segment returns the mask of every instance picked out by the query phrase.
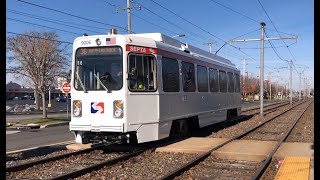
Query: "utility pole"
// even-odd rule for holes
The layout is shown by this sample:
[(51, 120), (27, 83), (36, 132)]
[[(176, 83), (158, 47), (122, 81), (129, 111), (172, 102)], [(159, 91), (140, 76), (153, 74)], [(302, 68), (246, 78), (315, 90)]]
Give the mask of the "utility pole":
[(131, 34), (131, 9), (137, 9), (141, 10), (141, 6), (130, 6), (130, 1), (132, 0), (127, 0), (127, 7), (125, 8), (118, 8), (117, 11), (123, 10), (127, 10), (128, 26), (128, 34)]
[(243, 81), (242, 91), (244, 92), (246, 86), (244, 85), (246, 85), (245, 80), (246, 82), (246, 68), (247, 62), (246, 64), (246, 59), (243, 59), (243, 72), (242, 83)]
[(270, 91), (270, 95), (269, 100), (273, 99), (270, 97), (272, 97), (272, 93), (271, 82), (271, 72), (269, 72), (269, 81)]
[(264, 82), (264, 32), (265, 28), (264, 30), (266, 24), (263, 21), (261, 24), (261, 41), (260, 58), (260, 116), (263, 117), (263, 96), (264, 90), (263, 86)]
[(248, 63), (246, 63), (246, 59), (243, 59), (243, 83), (245, 83), (246, 75), (246, 65), (248, 65)]
[(304, 77), (304, 100), (306, 100), (306, 77)]
[(260, 115), (263, 116), (263, 94), (264, 72), (264, 41), (266, 40), (270, 41), (271, 40), (275, 40), (292, 39), (297, 39), (297, 37), (296, 36), (292, 37), (288, 37), (274, 38), (264, 38), (265, 25), (267, 25), (263, 22), (260, 23), (261, 27), (261, 38), (259, 39), (252, 39), (236, 40), (232, 40), (229, 42), (242, 42), (257, 41), (261, 41), (260, 56)]
[(302, 73), (300, 71), (299, 76), (299, 101), (301, 101), (301, 75)]
[(306, 66), (299, 74), (299, 101), (301, 101), (301, 91), (305, 92), (304, 91), (303, 88), (301, 86), (301, 79), (302, 75), (307, 68), (308, 70), (308, 66)]
[(289, 61), (290, 71), (290, 105), (292, 105), (292, 60)]

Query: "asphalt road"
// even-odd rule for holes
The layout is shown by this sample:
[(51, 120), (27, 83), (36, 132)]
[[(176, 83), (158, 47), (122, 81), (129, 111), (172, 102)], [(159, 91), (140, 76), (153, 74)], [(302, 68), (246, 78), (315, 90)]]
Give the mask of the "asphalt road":
[(10, 134), (10, 131), (7, 131), (6, 138), (6, 152), (17, 150), (34, 147), (47, 145), (62, 142), (73, 140), (74, 140), (74, 136), (72, 132), (69, 131), (69, 126), (67, 125), (63, 125), (65, 126), (59, 126), (41, 129), (31, 130), (24, 130), (17, 133)]

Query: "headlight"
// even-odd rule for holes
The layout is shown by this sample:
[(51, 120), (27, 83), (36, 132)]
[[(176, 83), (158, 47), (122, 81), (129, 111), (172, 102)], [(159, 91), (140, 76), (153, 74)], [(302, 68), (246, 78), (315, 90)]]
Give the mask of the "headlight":
[(113, 114), (114, 118), (123, 118), (123, 113), (124, 115), (123, 110), (123, 101), (119, 100), (115, 100), (113, 104)]
[(80, 100), (74, 100), (73, 103), (73, 116), (76, 117), (81, 117), (82, 113), (82, 104)]

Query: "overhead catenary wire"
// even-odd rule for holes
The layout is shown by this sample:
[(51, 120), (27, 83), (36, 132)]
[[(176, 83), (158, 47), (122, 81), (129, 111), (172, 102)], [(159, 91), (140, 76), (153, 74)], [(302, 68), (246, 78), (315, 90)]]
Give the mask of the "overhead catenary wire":
[(17, 1), (27, 4), (41, 8), (56, 12), (66, 15), (81, 19), (96, 23), (105, 25), (113, 27), (116, 27), (122, 29), (126, 31), (127, 29), (123, 27), (116, 25), (102, 22), (90, 19), (76, 15), (74, 15), (69, 13), (63, 12), (63, 11), (51, 8), (50, 8), (36, 4), (28, 2), (21, 0), (17, 0)]
[(144, 8), (143, 9), (147, 10), (147, 11), (161, 19), (175, 27), (188, 33), (191, 35), (193, 35), (195, 37), (199, 38), (199, 37), (203, 39), (203, 40), (207, 40), (208, 38), (205, 37), (198, 34), (194, 33), (190, 31), (186, 31), (186, 29), (181, 27), (174, 23), (170, 21), (159, 15), (145, 6), (145, 5), (140, 4), (142, 3), (134, 2), (135, 3), (140, 6)]
[(173, 14), (183, 20), (194, 26), (198, 28), (204, 32), (208, 33), (210, 35), (221, 41), (226, 42), (226, 41), (219, 37), (206, 30), (190, 21), (174, 12), (158, 3), (152, 0), (149, 0), (153, 2), (162, 8)]
[[(27, 17), (40, 20), (57, 24), (61, 25), (75, 28), (87, 31), (98, 33), (102, 33), (104, 32), (100, 32), (83, 28), (77, 26), (82, 26), (83, 26), (83, 24), (79, 24), (70, 22), (63, 21), (55, 19), (49, 18), (44, 17), (36, 15), (23, 12), (19, 11), (11, 10), (13, 9), (6, 8), (8, 12), (16, 14)], [(88, 26), (86, 24), (86, 28), (87, 27), (97, 28), (105, 30), (105, 28), (103, 28)], [(72, 26), (75, 25), (77, 25), (76, 26)], [(72, 24), (74, 25), (70, 25), (71, 24)]]
[[(281, 38), (281, 36), (278, 30), (271, 19), (264, 7), (260, 1), (261, 0), (258, 0), (258, 1), (262, 8), (265, 13), (273, 26), (277, 32), (280, 37)], [(295, 60), (295, 59), (290, 49), (289, 48), (288, 46), (287, 48), (288, 50), (294, 60)], [(287, 46), (287, 45), (283, 39), (281, 39), (282, 41), (286, 46)]]
[[(177, 16), (181, 19), (196, 27), (206, 33), (227, 44), (234, 48), (238, 50), (252, 59), (255, 60), (255, 59), (250, 56), (246, 53), (240, 50), (239, 47), (237, 47), (231, 44), (219, 37), (210, 32), (199, 26), (190, 21), (185, 18), (181, 16), (169, 9), (154, 1), (155, 0), (149, 0), (153, 2), (164, 9)], [(140, 5), (142, 6), (143, 5), (139, 4)], [(154, 13), (153, 11), (152, 13)]]
[[(131, 11), (131, 15), (132, 15), (143, 21), (144, 21), (154, 26), (166, 31), (171, 33), (175, 35), (178, 34), (180, 34), (169, 29), (163, 27), (148, 20), (132, 12)], [(101, 0), (103, 1), (109, 5), (113, 7), (116, 7), (121, 5), (118, 5), (114, 4), (107, 0)], [(201, 43), (202, 43), (204, 42), (193, 38), (187, 37), (184, 38), (191, 40), (192, 41), (193, 41)]]
[(8, 17), (6, 17), (6, 19), (14, 21), (23, 23), (37, 26), (46, 28), (55, 30), (68, 33), (79, 35), (83, 35), (82, 34), (73, 32), (60, 29), (51, 27), (38, 24), (29, 22), (16, 19)]
[[(163, 27), (159, 25), (149, 21), (144, 18), (143, 18), (140, 16), (136, 15), (136, 14), (131, 12), (131, 16), (132, 15), (146, 22), (159, 28), (166, 31), (171, 33), (175, 35), (176, 34), (180, 34), (169, 29)], [(187, 37), (184, 38), (188, 39), (192, 41), (195, 41), (200, 43), (204, 42), (193, 38)]]
[(214, 0), (208, 0), (216, 4), (218, 4), (218, 5), (223, 7), (233, 12), (246, 18), (260, 24), (260, 22), (248, 16), (233, 9), (225, 5)]
[(21, 36), (24, 36), (32, 38), (41, 39), (51, 41), (63, 43), (68, 44), (73, 44), (73, 43), (65, 41), (55, 40), (45, 38), (34, 36), (24, 34), (12, 32), (10, 31), (6, 31), (6, 33), (13, 34)]
[(265, 28), (267, 30), (277, 32), (288, 35), (293, 36), (297, 36), (289, 33), (273, 30), (273, 29)]
[[(270, 43), (270, 44), (273, 50), (279, 59), (286, 62), (290, 62), (287, 60), (285, 60), (281, 57), (280, 56), (277, 51), (276, 49), (270, 40), (267, 41)], [(266, 37), (269, 38), (266, 31), (264, 31)]]
[[(268, 46), (263, 48), (281, 48), (288, 47), (286, 46), (278, 46), (274, 47), (270, 46), (271, 47)], [(260, 49), (260, 47), (243, 47), (245, 48), (240, 48), (243, 49)], [(289, 45), (288, 46), (290, 46), (294, 44), (295, 44), (295, 42)]]

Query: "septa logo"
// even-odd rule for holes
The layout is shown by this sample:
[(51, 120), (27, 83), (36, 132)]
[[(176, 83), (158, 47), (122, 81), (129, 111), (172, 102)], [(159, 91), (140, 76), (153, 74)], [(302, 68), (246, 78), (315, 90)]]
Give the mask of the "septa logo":
[(102, 102), (91, 102), (91, 113), (97, 113), (97, 112), (101, 114), (105, 113), (104, 112), (104, 103)]

